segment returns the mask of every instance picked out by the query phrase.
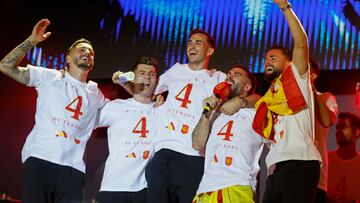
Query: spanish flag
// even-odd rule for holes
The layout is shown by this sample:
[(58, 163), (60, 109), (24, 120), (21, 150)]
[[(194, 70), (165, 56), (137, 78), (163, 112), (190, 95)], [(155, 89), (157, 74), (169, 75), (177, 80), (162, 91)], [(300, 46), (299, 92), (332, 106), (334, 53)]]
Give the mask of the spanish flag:
[(175, 127), (173, 123), (174, 122), (169, 122), (171, 123), (166, 126), (165, 127), (172, 131), (176, 130), (175, 129)]
[(292, 71), (291, 65), (289, 65), (279, 77), (274, 81), (269, 89), (266, 93), (255, 105), (256, 111), (252, 126), (255, 131), (262, 136), (270, 140), (274, 140), (273, 123), (272, 116), (273, 114), (284, 115), (290, 115), (294, 114), (307, 107), (306, 102), (296, 81), (295, 77)]
[(136, 158), (136, 154), (133, 152), (127, 155), (125, 156), (128, 158)]
[(67, 138), (68, 137), (66, 132), (62, 130), (63, 131), (60, 131), (57, 135), (56, 133), (56, 137), (62, 137)]

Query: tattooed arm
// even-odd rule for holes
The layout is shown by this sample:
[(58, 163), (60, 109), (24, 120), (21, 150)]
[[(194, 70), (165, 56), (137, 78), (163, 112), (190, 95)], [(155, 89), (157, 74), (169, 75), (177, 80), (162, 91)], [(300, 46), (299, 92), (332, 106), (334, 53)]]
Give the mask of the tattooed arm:
[(48, 19), (41, 19), (34, 27), (32, 33), (24, 42), (19, 45), (3, 58), (0, 62), (0, 71), (6, 75), (10, 77), (23, 84), (28, 84), (30, 79), (30, 75), (28, 69), (23, 67), (17, 67), (22, 60), (28, 51), (40, 42), (44, 41), (46, 39), (50, 36), (50, 32), (45, 33), (45, 31), (50, 22)]

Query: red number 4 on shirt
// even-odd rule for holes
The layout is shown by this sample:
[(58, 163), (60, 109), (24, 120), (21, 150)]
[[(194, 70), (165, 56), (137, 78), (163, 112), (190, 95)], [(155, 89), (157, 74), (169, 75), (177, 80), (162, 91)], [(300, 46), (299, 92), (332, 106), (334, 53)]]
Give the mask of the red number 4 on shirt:
[(192, 83), (188, 83), (175, 97), (175, 99), (182, 102), (180, 106), (184, 108), (188, 108), (187, 104), (190, 104), (191, 102), (191, 100), (189, 98), (193, 85)]
[[(233, 120), (230, 120), (229, 122), (225, 124), (217, 134), (219, 136), (224, 136), (223, 140), (230, 141), (231, 141), (230, 138), (230, 137), (234, 135), (231, 132), (233, 124)], [(223, 131), (225, 127), (226, 127), (225, 133), (224, 131)]]
[(132, 132), (135, 133), (140, 134), (141, 139), (142, 138), (146, 138), (147, 136), (145, 135), (149, 132), (146, 128), (146, 117), (142, 117), (138, 122), (134, 128)]
[[(66, 106), (65, 109), (73, 113), (74, 114), (70, 117), (75, 119), (78, 120), (79, 120), (79, 115), (80, 117), (83, 113), (81, 112), (82, 102), (82, 96), (78, 96), (78, 97), (74, 99), (71, 103)], [(71, 106), (75, 106), (75, 110), (73, 107)]]

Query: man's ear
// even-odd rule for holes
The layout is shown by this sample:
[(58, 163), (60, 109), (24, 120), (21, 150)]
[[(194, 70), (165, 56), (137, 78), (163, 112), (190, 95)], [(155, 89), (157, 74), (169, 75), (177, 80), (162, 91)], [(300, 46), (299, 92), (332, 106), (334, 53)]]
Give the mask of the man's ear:
[(207, 56), (211, 56), (214, 52), (215, 51), (214, 48), (209, 48), (207, 54)]
[(360, 136), (360, 129), (356, 129), (355, 132), (355, 140), (357, 140)]
[(249, 92), (251, 90), (252, 86), (251, 84), (245, 84), (244, 89), (244, 91)]
[(66, 61), (68, 65), (69, 64), (71, 60), (71, 58), (68, 54), (66, 57)]

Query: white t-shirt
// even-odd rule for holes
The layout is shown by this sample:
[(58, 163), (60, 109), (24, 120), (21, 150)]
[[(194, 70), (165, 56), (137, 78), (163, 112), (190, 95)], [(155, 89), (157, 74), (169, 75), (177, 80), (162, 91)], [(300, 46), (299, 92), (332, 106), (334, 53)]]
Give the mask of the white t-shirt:
[(32, 130), (28, 136), (22, 151), (22, 161), (24, 162), (30, 156), (39, 158), (54, 163), (72, 167), (80, 171), (85, 172), (85, 165), (83, 160), (83, 156), (86, 144), (93, 130), (95, 123), (97, 110), (103, 107), (106, 101), (105, 98), (95, 83), (91, 81), (84, 83), (79, 81), (72, 77), (66, 72), (64, 78), (58, 70), (50, 69), (28, 65), (27, 67), (30, 73), (30, 80), (28, 86), (32, 86), (36, 88), (38, 94), (36, 106), (35, 124)]
[(211, 76), (208, 70), (201, 70), (195, 71), (189, 68), (187, 64), (181, 64), (177, 63), (161, 76), (155, 92), (157, 94), (168, 90), (168, 95), (165, 104), (159, 108), (160, 112), (159, 113), (162, 125), (159, 132), (155, 146), (155, 151), (158, 151), (164, 148), (173, 150), (187, 155), (200, 156), (200, 151), (192, 149), (192, 132), (202, 113), (202, 103), (203, 99), (212, 95), (213, 89), (217, 83), (224, 81), (226, 75), (220, 72), (216, 72)]
[(214, 122), (206, 145), (204, 174), (196, 194), (214, 191), (236, 185), (244, 185), (251, 186), (255, 192), (256, 186), (256, 177), (260, 169), (259, 160), (263, 147), (263, 140), (252, 128), (252, 123), (255, 113), (255, 109), (240, 109), (237, 113), (230, 116), (229, 115), (221, 114)]
[(328, 173), (329, 171), (328, 184), (328, 197), (334, 197), (336, 196), (341, 197), (344, 199), (355, 200), (360, 201), (360, 189), (359, 185), (360, 181), (360, 154), (353, 158), (348, 160), (343, 160), (337, 155), (336, 150), (328, 153), (329, 168)]
[(274, 135), (275, 141), (270, 146), (269, 152), (266, 158), (266, 163), (268, 168), (274, 164), (282, 161), (293, 160), (317, 160), (321, 161), (321, 157), (317, 148), (313, 140), (314, 140), (314, 100), (311, 88), (309, 76), (309, 70), (301, 76), (293, 63), (291, 68), (297, 83), (307, 104), (308, 107), (292, 115), (278, 116), (273, 119), (274, 124), (273, 124), (275, 136)]
[[(327, 148), (326, 149), (328, 135), (329, 131), (330, 128), (323, 127), (319, 120), (315, 118), (315, 136), (316, 144), (321, 155), (322, 161), (322, 163), (320, 173), (320, 178), (319, 182), (318, 187), (325, 191), (327, 191), (327, 185), (328, 169)], [(325, 104), (329, 109), (331, 111), (336, 115), (338, 114), (338, 106), (336, 100), (336, 99), (332, 94), (328, 93), (324, 93), (316, 92), (317, 93), (320, 100), (325, 100), (324, 102)]]
[(103, 177), (101, 185), (100, 191), (139, 191), (148, 186), (145, 179), (145, 168), (154, 153), (153, 142), (158, 127), (156, 114), (152, 103), (146, 104), (140, 103), (132, 98), (129, 99), (125, 100), (116, 99), (106, 104), (100, 113), (99, 122), (99, 126), (108, 126), (108, 141), (109, 155), (106, 161)]

